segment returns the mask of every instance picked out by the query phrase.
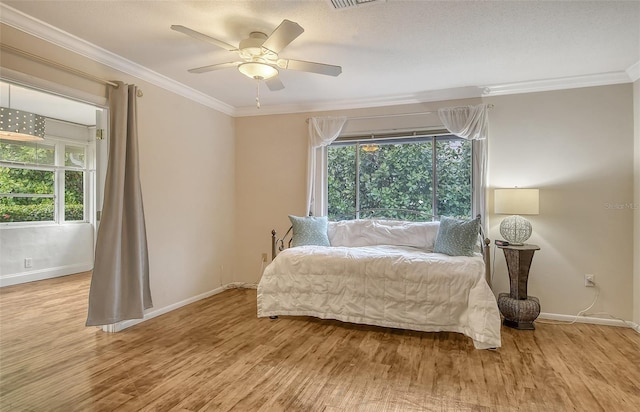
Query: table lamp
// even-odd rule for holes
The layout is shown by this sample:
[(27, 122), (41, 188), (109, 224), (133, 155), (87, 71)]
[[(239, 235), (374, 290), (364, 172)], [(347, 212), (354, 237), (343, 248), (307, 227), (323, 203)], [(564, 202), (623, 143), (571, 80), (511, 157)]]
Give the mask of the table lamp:
[(494, 212), (497, 214), (505, 214), (512, 215), (502, 220), (500, 227), (500, 232), (504, 239), (508, 241), (511, 245), (523, 245), (525, 241), (529, 238), (532, 232), (532, 227), (529, 221), (520, 215), (535, 215), (539, 214), (539, 189), (530, 189), (510, 188), (508, 189), (495, 189), (494, 194)]

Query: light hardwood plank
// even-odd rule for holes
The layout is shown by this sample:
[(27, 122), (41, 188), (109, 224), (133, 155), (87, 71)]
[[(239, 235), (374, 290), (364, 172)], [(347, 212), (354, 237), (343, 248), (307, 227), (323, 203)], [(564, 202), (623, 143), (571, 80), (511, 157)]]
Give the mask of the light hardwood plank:
[(503, 347), (496, 351), (476, 351), (470, 339), (455, 333), (424, 333), (358, 325), (301, 317), (284, 317), (274, 320), (256, 318), (256, 290), (232, 289), (114, 334), (107, 334), (94, 327), (85, 327), (90, 273), (0, 288), (0, 411), (228, 411), (568, 411), (640, 411), (640, 336), (631, 329), (581, 324), (559, 326), (539, 323), (535, 332), (503, 328)]

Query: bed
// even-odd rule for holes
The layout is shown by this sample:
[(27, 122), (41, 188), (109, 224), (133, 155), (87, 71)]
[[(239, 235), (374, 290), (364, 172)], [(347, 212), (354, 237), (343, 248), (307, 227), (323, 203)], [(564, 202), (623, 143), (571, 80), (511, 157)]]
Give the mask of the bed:
[(295, 316), (308, 316), (354, 323), (429, 332), (447, 331), (461, 333), (472, 339), (475, 349), (500, 348), (500, 317), (495, 297), (486, 280), (489, 272), (488, 241), (478, 237), (479, 219), (465, 221), (443, 218), (441, 222), (405, 222), (370, 219), (329, 222), (323, 217), (310, 217), (302, 218), (291, 216), (293, 225), (292, 247), (285, 248), (285, 243), (272, 232), (272, 250), (281, 249), (265, 269), (258, 286), (257, 305), (258, 317)]

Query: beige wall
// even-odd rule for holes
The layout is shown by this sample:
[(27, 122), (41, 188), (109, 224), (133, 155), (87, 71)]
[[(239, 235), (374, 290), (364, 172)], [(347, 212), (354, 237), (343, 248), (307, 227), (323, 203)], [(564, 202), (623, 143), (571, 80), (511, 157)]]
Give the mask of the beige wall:
[[(490, 115), (489, 169), (489, 187), (534, 187), (540, 189), (540, 214), (529, 218), (533, 226), (533, 234), (529, 241), (542, 247), (534, 256), (529, 281), (529, 294), (540, 298), (542, 312), (572, 315), (587, 307), (593, 299), (596, 290), (584, 287), (584, 274), (593, 274), (601, 292), (598, 302), (590, 312), (606, 312), (629, 321), (632, 317), (633, 212), (629, 206), (633, 201), (633, 125), (631, 84), (618, 85), (506, 96), (487, 99), (496, 105)], [(494, 289), (498, 291), (508, 291), (508, 279), (503, 257), (497, 254)], [(504, 216), (491, 216), (491, 238), (499, 237), (498, 225)], [(489, 193), (491, 212), (493, 194)]]
[(633, 321), (640, 326), (640, 80), (637, 80), (633, 86), (634, 105), (633, 103), (634, 120), (634, 212), (634, 281), (633, 285), (634, 297), (634, 308)]
[(152, 291), (154, 302), (159, 307), (195, 296), (231, 282), (234, 263), (232, 258), (234, 210), (234, 132), (233, 121), (230, 117), (157, 87), (144, 86), (144, 96), (138, 106), (141, 178), (148, 235)]
[(287, 230), (288, 214), (302, 215), (305, 207), (306, 163), (306, 127), (304, 114), (269, 116), (236, 119), (236, 251), (236, 281), (252, 283), (257, 283), (262, 272), (261, 253), (271, 254), (270, 235), (271, 230), (275, 229), (281, 233)]
[[(2, 42), (62, 63), (103, 78), (138, 84), (145, 96), (138, 99), (138, 118), (141, 182), (144, 201), (149, 249), (151, 290), (154, 303), (154, 312), (207, 292), (233, 280), (234, 173), (234, 123), (232, 118), (156, 86), (124, 74), (6, 26), (1, 25)], [(69, 88), (93, 101), (98, 101), (106, 95), (104, 86), (17, 56), (4, 51), (0, 56), (3, 69), (10, 69), (35, 77), (34, 81), (46, 80)]]
[[(541, 189), (541, 215), (530, 217), (535, 231), (530, 241), (543, 247), (534, 258), (529, 286), (529, 293), (540, 298), (543, 312), (571, 315), (586, 307), (592, 300), (595, 290), (583, 287), (585, 272), (594, 274), (602, 292), (594, 311), (606, 311), (615, 316), (632, 319), (632, 210), (606, 209), (605, 204), (617, 205), (632, 202), (633, 157), (632, 97), (630, 84), (553, 92), (497, 97), (486, 100), (496, 105), (490, 114), (489, 187), (537, 187)], [(282, 232), (288, 228), (287, 214), (304, 214), (307, 135), (306, 114), (236, 118), (237, 267), (236, 280), (255, 283), (260, 277), (260, 254), (270, 250), (269, 233), (273, 227)], [(425, 111), (438, 107), (474, 103), (478, 100), (472, 100), (339, 112), (348, 116)], [(395, 118), (386, 120), (362, 121), (351, 129), (369, 130), (402, 127), (409, 119)], [(495, 292), (508, 291), (508, 278), (503, 256), (496, 254)], [(491, 238), (496, 239), (501, 216), (490, 216)], [(437, 116), (426, 116), (419, 120), (420, 126), (439, 126)], [(492, 190), (489, 195), (492, 211)]]

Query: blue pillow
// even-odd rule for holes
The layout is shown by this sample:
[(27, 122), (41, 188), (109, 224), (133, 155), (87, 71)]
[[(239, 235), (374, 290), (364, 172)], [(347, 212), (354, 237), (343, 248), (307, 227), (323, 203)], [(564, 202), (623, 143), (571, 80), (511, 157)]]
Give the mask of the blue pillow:
[(440, 224), (434, 247), (434, 252), (446, 254), (452, 256), (474, 256), (475, 247), (478, 241), (480, 222), (479, 218), (468, 220), (461, 220), (445, 217), (441, 217)]
[(330, 246), (327, 232), (328, 228), (328, 220), (326, 216), (318, 217), (300, 217), (288, 215), (293, 227), (292, 247), (309, 245), (326, 246)]

